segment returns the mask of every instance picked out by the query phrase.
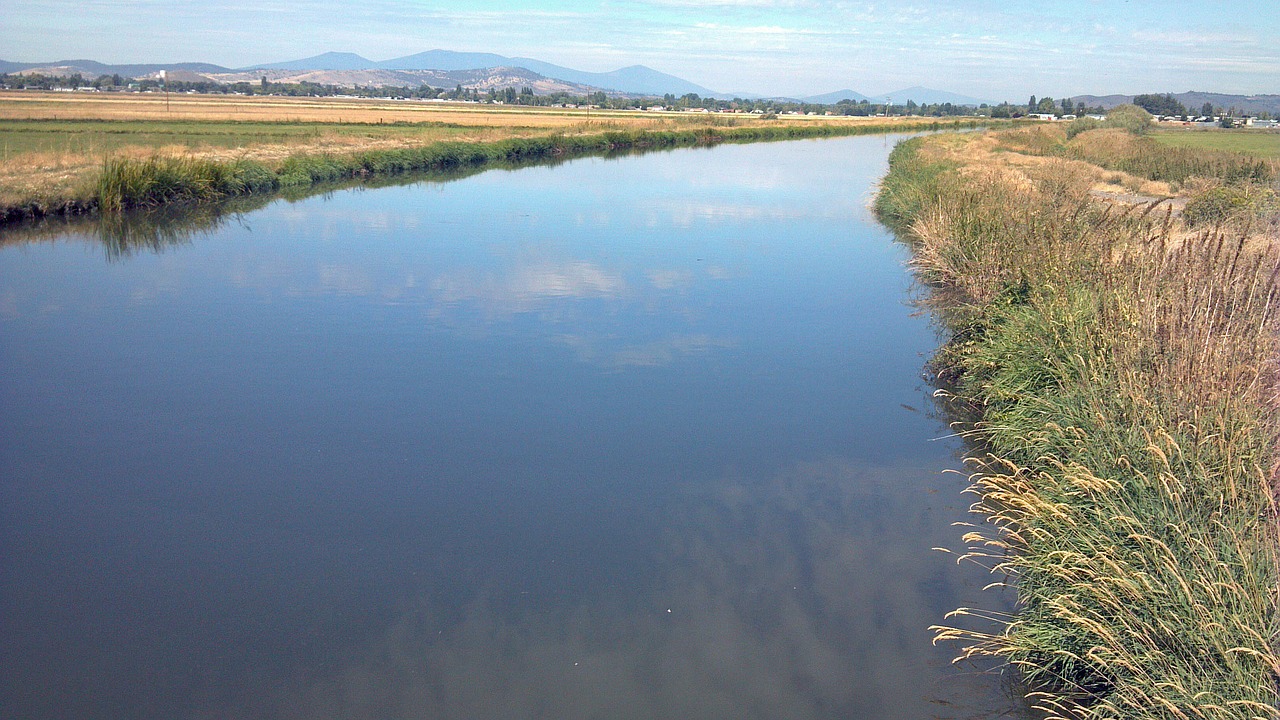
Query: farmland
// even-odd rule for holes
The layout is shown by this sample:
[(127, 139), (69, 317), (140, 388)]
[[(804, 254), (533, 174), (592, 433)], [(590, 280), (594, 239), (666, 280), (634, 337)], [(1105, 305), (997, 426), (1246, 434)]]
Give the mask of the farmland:
[(1219, 130), (1195, 131), (1167, 131), (1155, 133), (1151, 136), (1160, 143), (1174, 147), (1235, 152), (1261, 157), (1280, 158), (1280, 132), (1238, 129), (1229, 131)]
[[(752, 134), (754, 139), (855, 133), (902, 128), (904, 119), (792, 116), (773, 118), (736, 114), (603, 111), (586, 108), (524, 108), (468, 103), (438, 103), (334, 98), (299, 98), (142, 94), (92, 94), (0, 92), (0, 207), (11, 208), (49, 208), (94, 205), (97, 180), (106, 161), (176, 158), (216, 163), (255, 162), (273, 170), (291, 159), (305, 156), (350, 157), (360, 153), (418, 149), (440, 143), (486, 144), (509, 140), (627, 133), (634, 137), (648, 133), (695, 132), (712, 129), (723, 134)], [(908, 127), (929, 127), (933, 123), (921, 119)]]

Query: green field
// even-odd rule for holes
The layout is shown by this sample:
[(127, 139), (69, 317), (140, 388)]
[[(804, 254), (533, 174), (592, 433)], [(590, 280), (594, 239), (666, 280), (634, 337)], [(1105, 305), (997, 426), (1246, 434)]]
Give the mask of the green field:
[(1210, 130), (1172, 130), (1153, 133), (1152, 137), (1162, 143), (1177, 147), (1220, 150), (1262, 157), (1271, 157), (1280, 158), (1280, 132), (1238, 129), (1232, 130), (1212, 129)]

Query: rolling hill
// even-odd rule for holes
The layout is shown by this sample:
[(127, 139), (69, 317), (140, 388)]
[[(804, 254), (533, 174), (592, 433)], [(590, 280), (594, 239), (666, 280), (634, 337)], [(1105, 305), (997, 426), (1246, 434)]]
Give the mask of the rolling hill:
[(449, 72), (487, 68), (523, 68), (544, 77), (569, 83), (631, 94), (659, 95), (670, 93), (678, 96), (691, 93), (707, 96), (716, 94), (712, 90), (641, 65), (635, 65), (604, 73), (587, 72), (564, 67), (531, 58), (508, 57), (491, 53), (468, 53), (436, 49), (383, 61), (372, 61), (355, 54), (331, 52), (305, 59), (251, 66), (241, 70), (268, 69), (307, 70), (431, 70)]
[(800, 99), (806, 103), (819, 104), (835, 104), (843, 100), (851, 100), (855, 102), (860, 102), (864, 100), (871, 100), (868, 96), (862, 94), (848, 89), (818, 95), (805, 97)]
[(23, 72), (50, 75), (73, 75), (78, 73), (88, 78), (95, 78), (101, 75), (117, 74), (130, 78), (153, 74), (161, 70), (172, 71), (185, 71), (202, 74), (206, 73), (231, 72), (229, 68), (208, 63), (128, 64), (113, 65), (84, 59), (36, 63), (27, 63), (11, 62), (0, 60), (0, 73), (14, 74)]
[(950, 103), (954, 105), (964, 105), (976, 107), (987, 102), (977, 98), (919, 86), (904, 89), (878, 95), (871, 97), (872, 102), (882, 103), (890, 101), (894, 104), (905, 104), (909, 99), (921, 104), (939, 104)]

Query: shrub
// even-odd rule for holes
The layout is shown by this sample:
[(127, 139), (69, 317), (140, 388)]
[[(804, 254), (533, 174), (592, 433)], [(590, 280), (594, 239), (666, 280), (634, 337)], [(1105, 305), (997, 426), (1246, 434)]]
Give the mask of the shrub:
[(1105, 127), (1119, 128), (1127, 130), (1135, 134), (1144, 134), (1151, 129), (1153, 117), (1149, 112), (1135, 105), (1120, 105), (1109, 111), (1105, 123)]
[(1280, 211), (1280, 201), (1275, 190), (1249, 183), (1213, 187), (1191, 199), (1183, 210), (1184, 219), (1193, 227), (1223, 224), (1244, 224)]

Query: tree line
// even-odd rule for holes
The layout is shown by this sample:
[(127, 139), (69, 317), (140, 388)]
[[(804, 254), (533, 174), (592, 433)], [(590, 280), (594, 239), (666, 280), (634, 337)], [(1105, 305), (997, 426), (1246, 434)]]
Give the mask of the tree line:
[[(609, 95), (602, 91), (580, 94), (561, 92), (537, 94), (531, 86), (480, 89), (457, 86), (451, 89), (423, 84), (416, 86), (341, 86), (309, 82), (287, 83), (273, 82), (264, 76), (257, 82), (163, 81), (157, 78), (129, 79), (116, 74), (88, 78), (79, 73), (65, 76), (31, 74), (17, 75), (0, 74), (0, 88), (53, 90), (91, 87), (103, 91), (166, 91), (184, 93), (297, 96), (308, 97), (352, 96), (370, 98), (432, 99), (540, 107), (587, 106), (609, 109), (642, 109), (656, 106), (672, 110), (699, 110), (764, 114), (808, 113), (850, 116), (988, 116), (994, 118), (1016, 118), (1031, 114), (1077, 115), (1106, 114), (1102, 106), (1088, 107), (1082, 102), (1033, 96), (1025, 106), (1009, 104), (969, 106), (949, 103), (918, 103), (914, 100), (893, 104), (847, 99), (829, 105), (784, 99), (711, 98), (692, 93), (682, 95), (644, 96)], [(1170, 94), (1135, 95), (1134, 104), (1157, 116), (1186, 116), (1192, 113)], [(1199, 109), (1204, 116), (1236, 116), (1235, 109), (1214, 108), (1209, 102)]]

